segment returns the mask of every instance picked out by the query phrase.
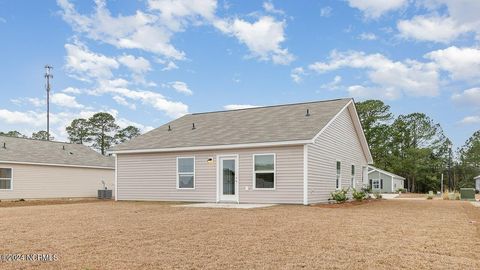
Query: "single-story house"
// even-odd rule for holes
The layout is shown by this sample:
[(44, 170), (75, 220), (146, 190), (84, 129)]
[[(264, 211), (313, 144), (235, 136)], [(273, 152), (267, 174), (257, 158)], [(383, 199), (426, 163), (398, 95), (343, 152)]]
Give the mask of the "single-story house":
[(474, 176), (476, 190), (479, 190), (480, 192), (480, 175), (475, 177)]
[(331, 192), (341, 188), (360, 187), (367, 182), (367, 165), (373, 162), (355, 106), (353, 99), (332, 100), (214, 112), (189, 114), (115, 147), (110, 151), (116, 155), (116, 200), (123, 200), (264, 203), (310, 204), (328, 201)]
[(97, 189), (104, 189), (104, 184), (110, 189), (114, 189), (114, 158), (103, 156), (85, 145), (60, 142), (47, 141), (8, 137), (0, 136), (0, 200), (9, 199), (36, 199), (86, 197), (97, 197)]
[(381, 169), (369, 165), (368, 172), (369, 185), (373, 191), (383, 192), (387, 193), (394, 192), (405, 188), (404, 181), (405, 183), (405, 178)]

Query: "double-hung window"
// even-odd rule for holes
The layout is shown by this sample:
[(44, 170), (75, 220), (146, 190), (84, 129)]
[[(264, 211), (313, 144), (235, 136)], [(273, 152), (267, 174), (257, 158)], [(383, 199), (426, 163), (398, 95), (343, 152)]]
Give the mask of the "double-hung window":
[(275, 154), (253, 154), (254, 170), (254, 185), (255, 189), (274, 189), (275, 187), (276, 176), (275, 175), (275, 161), (276, 159)]
[(372, 188), (377, 190), (380, 189), (380, 180), (378, 179), (373, 179), (373, 184)]
[(177, 160), (177, 188), (182, 189), (194, 189), (195, 187), (195, 158), (193, 157), (178, 157)]
[(355, 165), (351, 165), (351, 187), (354, 188), (355, 188)]
[(336, 163), (336, 189), (340, 189), (341, 185), (341, 163), (342, 162), (338, 161)]
[(13, 180), (12, 173), (12, 169), (10, 168), (0, 168), (0, 190), (11, 190), (12, 188), (12, 178)]

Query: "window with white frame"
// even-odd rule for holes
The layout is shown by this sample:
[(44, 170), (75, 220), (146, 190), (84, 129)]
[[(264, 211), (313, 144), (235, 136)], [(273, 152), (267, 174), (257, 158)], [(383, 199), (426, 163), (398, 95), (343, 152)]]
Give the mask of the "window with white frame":
[(256, 154), (253, 156), (254, 162), (254, 173), (255, 189), (275, 189), (275, 158), (276, 160), (275, 154)]
[(355, 165), (351, 165), (351, 187), (355, 188)]
[(11, 190), (12, 188), (12, 169), (10, 168), (0, 168), (0, 190)]
[(336, 189), (340, 189), (341, 185), (341, 163), (342, 162), (338, 161), (336, 163)]
[(193, 157), (178, 157), (177, 160), (177, 188), (182, 189), (193, 189), (195, 186), (195, 158)]

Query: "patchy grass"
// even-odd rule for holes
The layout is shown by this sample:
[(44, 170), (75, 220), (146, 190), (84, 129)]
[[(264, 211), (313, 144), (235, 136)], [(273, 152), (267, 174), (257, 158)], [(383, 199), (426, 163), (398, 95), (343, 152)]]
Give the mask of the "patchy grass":
[(117, 202), (104, 202), (81, 204), (30, 206), (19, 208), (0, 208), (0, 229), (2, 233), (0, 254), (15, 253), (54, 253), (59, 257), (57, 262), (0, 262), (0, 268), (23, 269), (27, 268), (46, 269), (226, 269), (234, 268), (249, 269), (347, 269), (480, 269), (480, 254), (475, 246), (480, 240), (480, 210), (467, 202), (434, 200), (382, 200), (353, 207), (331, 208), (296, 206), (280, 206), (257, 209), (208, 209), (175, 207), (161, 203)]
[(47, 200), (43, 199), (35, 200), (8, 200), (0, 201), (0, 208), (8, 207), (36, 206), (43, 205), (71, 204), (99, 202), (102, 201), (97, 199), (91, 198), (76, 198), (70, 199), (64, 198), (66, 199), (51, 199)]

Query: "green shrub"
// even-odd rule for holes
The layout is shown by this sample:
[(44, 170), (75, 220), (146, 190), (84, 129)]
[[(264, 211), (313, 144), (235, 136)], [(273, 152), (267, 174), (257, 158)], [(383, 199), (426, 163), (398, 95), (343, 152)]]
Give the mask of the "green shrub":
[(354, 188), (353, 187), (352, 196), (353, 198), (358, 201), (362, 201), (363, 199), (367, 198), (367, 194), (363, 191), (364, 190), (358, 191)]
[(376, 200), (377, 199), (382, 199), (382, 194), (379, 192), (377, 191), (373, 193), (373, 194)]
[(435, 197), (434, 196), (433, 194), (427, 194), (427, 200), (431, 200)]
[(399, 188), (398, 190), (397, 188), (397, 193), (405, 193), (405, 189), (403, 188)]
[(331, 193), (331, 199), (335, 200), (337, 203), (341, 203), (345, 202), (348, 198), (347, 196), (348, 190), (344, 189), (340, 189), (342, 190), (338, 190)]
[(461, 199), (461, 195), (457, 190), (454, 194), (455, 198), (455, 200), (460, 200)]

